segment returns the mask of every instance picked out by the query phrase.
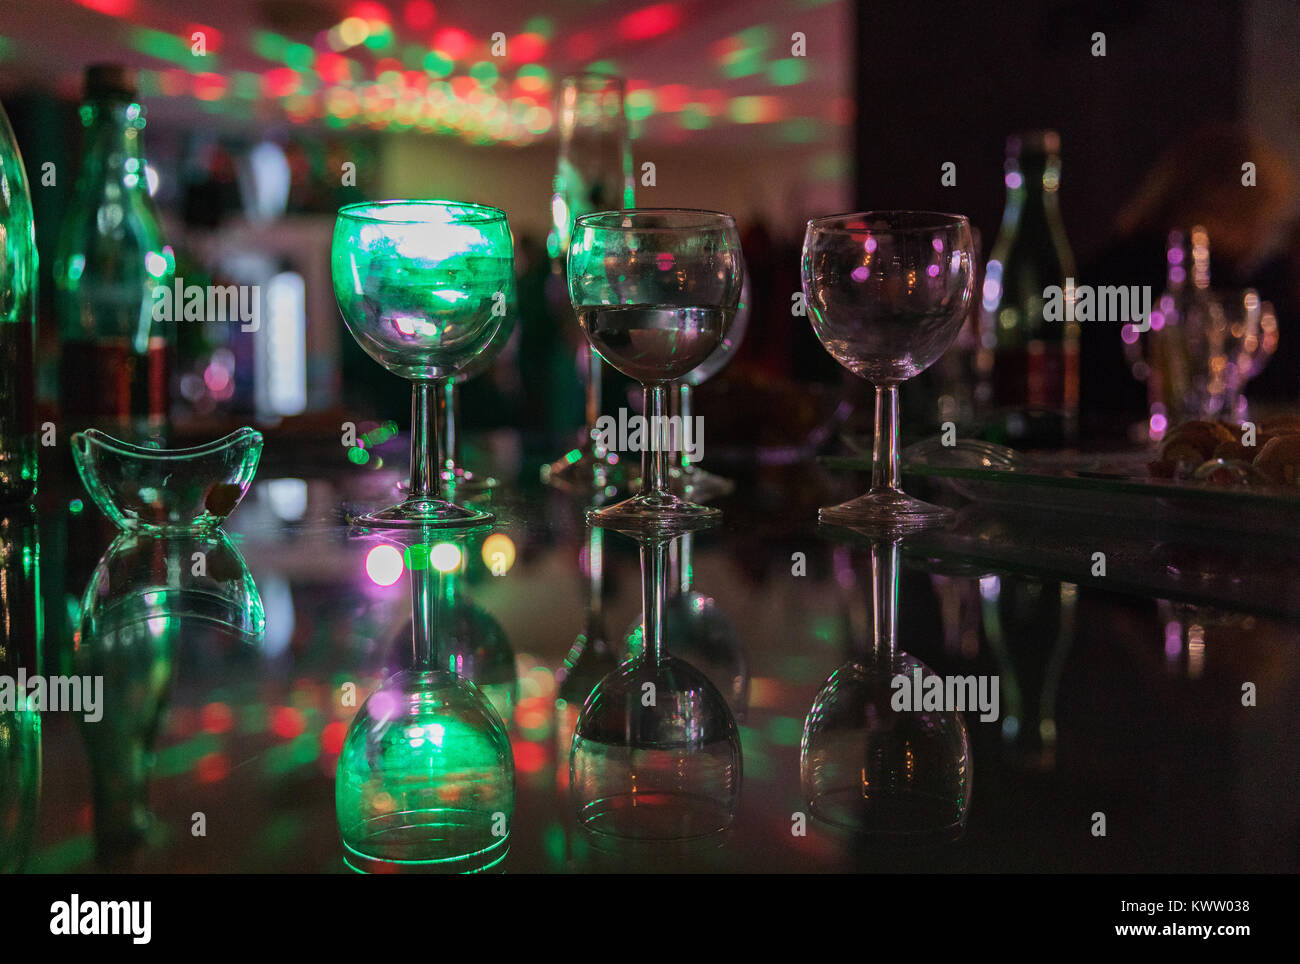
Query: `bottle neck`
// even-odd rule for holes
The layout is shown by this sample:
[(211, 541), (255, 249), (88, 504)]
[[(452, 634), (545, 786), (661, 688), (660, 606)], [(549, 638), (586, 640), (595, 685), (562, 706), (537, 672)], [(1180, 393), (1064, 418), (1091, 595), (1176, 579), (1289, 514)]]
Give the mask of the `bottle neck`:
[(145, 124), (144, 109), (137, 103), (114, 99), (92, 99), (82, 104), (80, 111), (82, 122), (86, 130), (85, 164), (88, 171), (92, 166), (100, 168), (100, 177), (120, 172), (129, 187), (145, 187), (145, 172), (142, 157), (142, 134)]
[(1022, 154), (1017, 156), (1008, 157), (1005, 167), (1005, 181), (1008, 191), (1004, 221), (1016, 221), (1031, 217), (1053, 219), (1059, 216), (1058, 191), (1060, 180), (1060, 156), (1048, 154)]

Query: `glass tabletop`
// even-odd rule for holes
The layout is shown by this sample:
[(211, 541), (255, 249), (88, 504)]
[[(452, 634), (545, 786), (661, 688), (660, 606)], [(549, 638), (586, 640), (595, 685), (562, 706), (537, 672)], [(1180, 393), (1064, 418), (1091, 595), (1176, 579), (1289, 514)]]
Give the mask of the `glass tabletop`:
[[(871, 661), (882, 630), (880, 567), (891, 547), (861, 533), (816, 525), (817, 508), (861, 489), (856, 474), (815, 465), (735, 469), (736, 494), (718, 502), (724, 521), (669, 547), (664, 647), (708, 675), (735, 715), (743, 759), (739, 799), (729, 831), (691, 842), (623, 840), (591, 833), (578, 823), (568, 775), (575, 720), (595, 681), (639, 646), (642, 604), (638, 543), (619, 533), (588, 528), (583, 501), (536, 483), (538, 460), (519, 456), (517, 443), (492, 471), (510, 483), (489, 500), (496, 524), (461, 541), (444, 618), (457, 671), (475, 680), (507, 725), (516, 781), (508, 851), (493, 869), (509, 872), (652, 871), (758, 872), (953, 871), (1296, 871), (1300, 748), (1294, 711), (1300, 691), (1299, 545), (1285, 532), (1266, 545), (1215, 533), (1072, 526), (1013, 506), (968, 505), (949, 528), (909, 535), (898, 544), (896, 646), (944, 678), (997, 684), (997, 705), (968, 706), (961, 715), (968, 743), (959, 832), (935, 840), (906, 834), (911, 812), (883, 813), (870, 829), (836, 826), (810, 800), (807, 770), (829, 684)], [(102, 676), (99, 716), (45, 711), (35, 735), (6, 731), (0, 866), (40, 872), (345, 872), (348, 868), (336, 814), (335, 773), (350, 721), (383, 678), (411, 662), (411, 552), (346, 524), (346, 507), (387, 504), (400, 478), (401, 440), (360, 466), (340, 453), (304, 454), (270, 440), (258, 478), (227, 526), (228, 540), (144, 546), (118, 536), (74, 482), (50, 480), (34, 519), (7, 519), (4, 609), (11, 625), (44, 624), (44, 673)], [(871, 753), (896, 736), (888, 778), (904, 788), (923, 774), (934, 749), (923, 737), (873, 732)], [(146, 629), (131, 638), (109, 631), (127, 611)], [(880, 760), (864, 760), (860, 789), (870, 788)], [(24, 565), (39, 553), (39, 590)]]

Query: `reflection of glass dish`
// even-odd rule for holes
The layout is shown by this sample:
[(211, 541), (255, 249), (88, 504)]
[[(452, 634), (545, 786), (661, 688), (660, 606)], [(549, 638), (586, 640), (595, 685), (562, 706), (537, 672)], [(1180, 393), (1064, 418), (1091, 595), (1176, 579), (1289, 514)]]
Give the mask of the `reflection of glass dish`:
[(111, 521), (124, 530), (163, 534), (197, 533), (215, 528), (233, 511), (250, 486), (260, 459), (263, 440), (261, 433), (246, 427), (218, 440), (193, 448), (169, 449), (143, 447), (123, 442), (92, 428), (73, 435), (71, 442), (77, 470), (92, 500)]
[(219, 530), (183, 538), (163, 538), (127, 532), (119, 535), (100, 560), (82, 598), (81, 639), (104, 639), (137, 624), (182, 624), (189, 620), (218, 626), (249, 642), (262, 636), (265, 628), (265, 614), (260, 595), (244, 560), (225, 533)]
[(442, 671), (401, 671), (368, 698), (349, 728), (339, 760), (336, 779), (336, 812), (349, 866), (361, 872), (467, 873), (487, 870), (500, 862), (508, 851), (514, 792), (513, 756), (505, 726), (483, 694), (473, 684)]

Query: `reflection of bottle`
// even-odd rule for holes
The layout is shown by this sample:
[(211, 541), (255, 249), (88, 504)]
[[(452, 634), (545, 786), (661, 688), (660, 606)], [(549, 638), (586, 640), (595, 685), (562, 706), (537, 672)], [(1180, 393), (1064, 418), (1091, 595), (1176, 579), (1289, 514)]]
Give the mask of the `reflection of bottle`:
[(140, 142), (145, 122), (131, 70), (115, 65), (96, 65), (87, 69), (85, 99), (80, 111), (87, 138), (83, 163), (58, 247), (54, 266), (56, 311), (62, 335), (62, 403), (65, 414), (106, 421), (106, 427), (129, 431), (158, 430), (167, 414), (169, 369), (167, 344), (161, 326), (153, 320), (156, 287), (170, 284), (174, 266), (171, 250), (163, 245), (157, 217), (147, 186), (147, 170)]
[[(39, 587), (39, 543), (34, 516), (29, 513), (0, 519), (0, 674), (14, 680), (21, 668), (29, 678), (41, 673), (42, 614)], [(0, 874), (23, 870), (34, 837), (42, 774), (39, 712), (32, 708), (27, 692), (17, 693), (15, 707), (0, 706)]]
[(23, 162), (4, 110), (0, 106), (0, 503), (23, 502), (35, 493), (37, 465), (35, 431), (34, 343), (37, 275), (37, 259), (32, 208)]
[(1054, 769), (1056, 743), (1055, 700), (1066, 658), (1073, 640), (1077, 593), (1075, 584), (1047, 582), (1025, 577), (988, 575), (980, 579), (985, 639), (999, 667), (1001, 684), (1003, 746), (1011, 763), (1026, 769), (1048, 771)]
[(1023, 416), (1030, 413), (1037, 424), (1022, 428), (1010, 422), (1011, 435), (1043, 435), (1042, 441), (1058, 441), (1073, 436), (1078, 412), (1078, 323), (1044, 320), (1045, 289), (1054, 285), (1065, 292), (1067, 278), (1074, 278), (1074, 262), (1060, 216), (1057, 193), (1060, 179), (1059, 135), (1051, 130), (1015, 135), (1008, 139), (1006, 168), (1007, 202), (1002, 223), (988, 262), (983, 289), (981, 321), (981, 375), (992, 382), (992, 405)]

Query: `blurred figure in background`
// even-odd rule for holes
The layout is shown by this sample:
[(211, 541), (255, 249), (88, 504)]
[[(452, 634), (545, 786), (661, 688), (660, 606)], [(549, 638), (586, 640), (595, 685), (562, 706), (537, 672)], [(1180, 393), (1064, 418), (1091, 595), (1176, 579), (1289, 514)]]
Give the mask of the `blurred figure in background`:
[[(1094, 285), (1150, 285), (1154, 302), (1166, 286), (1165, 247), (1170, 230), (1204, 226), (1209, 238), (1212, 287), (1225, 289), (1253, 287), (1276, 307), (1279, 330), (1278, 350), (1262, 374), (1248, 385), (1245, 392), (1252, 400), (1294, 403), (1300, 399), (1300, 320), (1294, 282), (1296, 259), (1279, 256), (1280, 242), (1291, 210), (1294, 176), (1286, 159), (1265, 140), (1235, 125), (1217, 124), (1201, 128), (1166, 149), (1117, 218), (1113, 239), (1082, 272), (1078, 283)], [(1146, 415), (1146, 390), (1133, 376), (1124, 355), (1119, 325), (1099, 322), (1081, 325), (1081, 417), (1085, 437), (1113, 436)], [(1255, 164), (1255, 187), (1243, 186), (1243, 165), (1248, 162)]]

